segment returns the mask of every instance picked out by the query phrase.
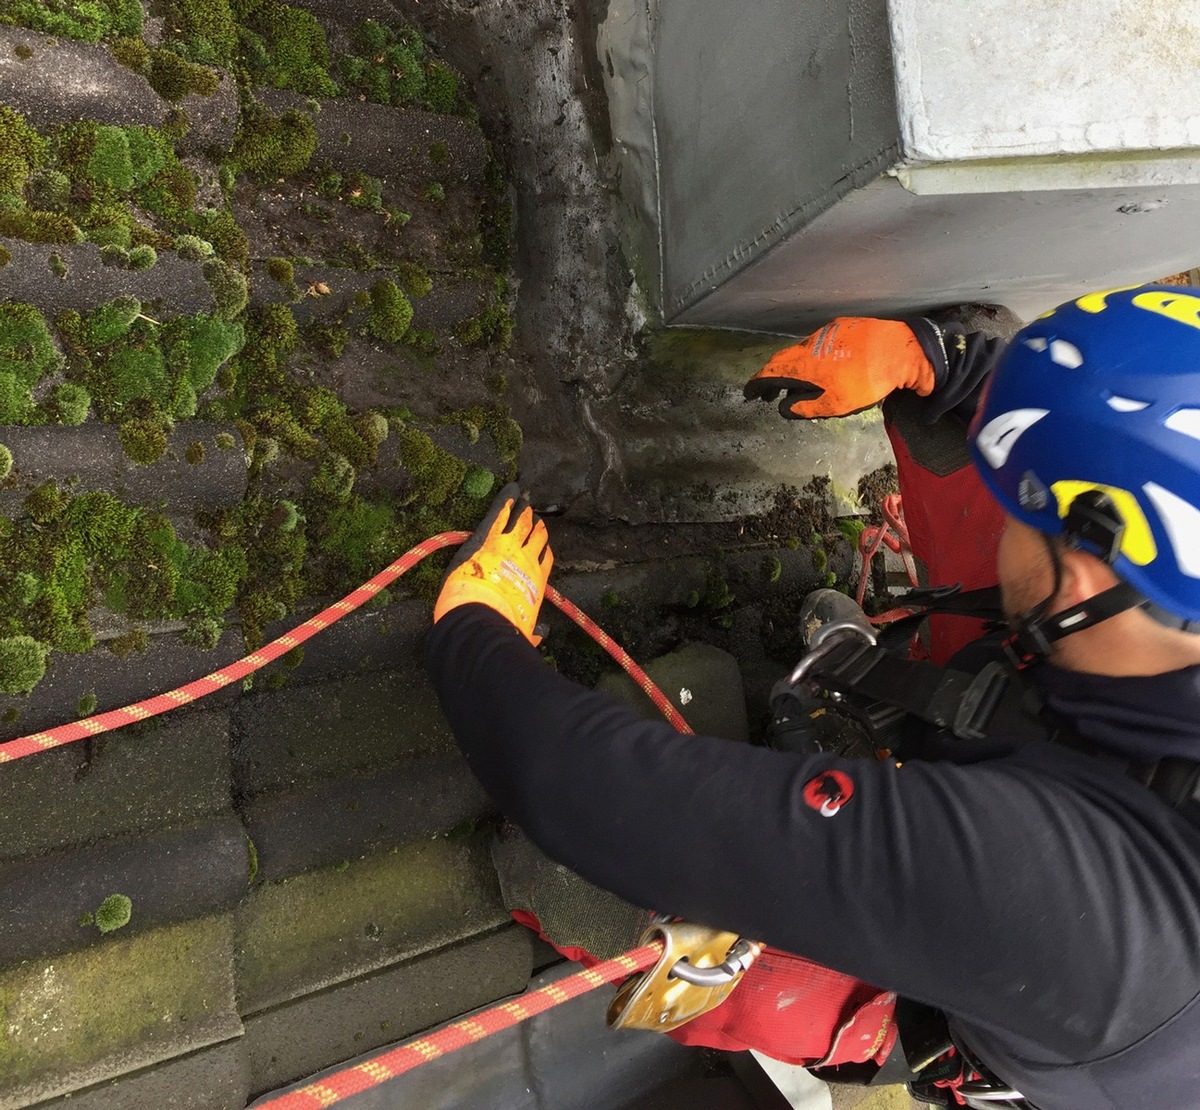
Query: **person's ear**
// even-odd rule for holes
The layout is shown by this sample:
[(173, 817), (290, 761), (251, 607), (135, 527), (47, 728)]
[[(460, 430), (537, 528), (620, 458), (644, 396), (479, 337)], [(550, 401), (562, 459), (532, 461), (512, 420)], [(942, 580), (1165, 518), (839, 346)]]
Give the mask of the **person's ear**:
[(1060, 611), (1081, 603), (1117, 584), (1119, 580), (1110, 567), (1099, 558), (1089, 553), (1068, 546), (1060, 550), (1061, 582), (1054, 609)]

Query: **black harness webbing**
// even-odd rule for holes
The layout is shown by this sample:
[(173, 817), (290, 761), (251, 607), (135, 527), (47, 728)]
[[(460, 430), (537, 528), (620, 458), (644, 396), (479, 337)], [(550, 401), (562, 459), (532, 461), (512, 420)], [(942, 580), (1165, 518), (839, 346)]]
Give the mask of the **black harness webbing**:
[[(1102, 748), (1077, 734), (1068, 724), (1050, 718), (1032, 687), (1008, 664), (993, 661), (976, 674), (903, 658), (850, 635), (824, 647), (808, 675), (830, 690), (871, 702), (855, 715), (893, 730), (906, 715), (939, 729), (955, 738), (948, 750), (955, 762), (967, 763), (1008, 754), (1029, 743), (1041, 740), (1061, 744), (1100, 760), (1147, 787), (1190, 822), (1200, 828), (1200, 762), (1171, 756), (1142, 764)], [(875, 733), (885, 748), (890, 732)]]

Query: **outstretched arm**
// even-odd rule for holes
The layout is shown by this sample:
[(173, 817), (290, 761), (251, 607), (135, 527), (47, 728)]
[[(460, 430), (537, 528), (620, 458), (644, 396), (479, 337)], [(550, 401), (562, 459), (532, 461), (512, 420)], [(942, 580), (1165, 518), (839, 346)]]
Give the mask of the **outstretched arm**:
[(1150, 980), (1168, 1004), (1170, 989), (1148, 925), (1146, 892), (1160, 887), (1156, 861), (1135, 852), (1137, 816), (1122, 825), (1121, 806), (1081, 804), (1079, 782), (1095, 796), (1139, 789), (1075, 753), (1034, 744), (1008, 759), (975, 765), (877, 763), (777, 752), (709, 737), (681, 735), (555, 673), (511, 625), (483, 606), (466, 605), (442, 617), (427, 641), (427, 665), (461, 749), (492, 798), (553, 858), (636, 904), (738, 932), (944, 1009), (980, 1027), (1021, 1035), (1053, 1052), (1079, 1053), (1122, 1033), (1130, 998), (1142, 997)]

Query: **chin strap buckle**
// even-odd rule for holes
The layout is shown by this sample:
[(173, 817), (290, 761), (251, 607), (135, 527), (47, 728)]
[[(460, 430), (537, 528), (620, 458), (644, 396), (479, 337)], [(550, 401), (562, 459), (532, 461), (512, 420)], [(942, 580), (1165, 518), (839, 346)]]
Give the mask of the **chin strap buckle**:
[(638, 1029), (665, 1032), (674, 1029), (720, 1005), (730, 994), (762, 951), (762, 944), (743, 939), (732, 933), (686, 922), (665, 920), (653, 923), (640, 941), (641, 945), (660, 939), (665, 948), (657, 963), (647, 971), (626, 981), (608, 1008), (607, 1023), (617, 1029)]

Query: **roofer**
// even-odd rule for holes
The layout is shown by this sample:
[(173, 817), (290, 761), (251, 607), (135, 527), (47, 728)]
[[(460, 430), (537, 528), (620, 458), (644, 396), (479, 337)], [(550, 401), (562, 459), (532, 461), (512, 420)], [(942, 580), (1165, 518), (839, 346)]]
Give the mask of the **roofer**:
[[(1043, 707), (1032, 715), (1027, 694), (996, 711), (1004, 728), (942, 729), (936, 757), (853, 761), (824, 752), (780, 751), (678, 733), (555, 673), (534, 651), (536, 616), (552, 560), (545, 525), (515, 504), (511, 485), (446, 577), (427, 645), (427, 665), (468, 764), (503, 810), (555, 859), (627, 900), (758, 939), (944, 1012), (959, 1055), (975, 1068), (957, 1094), (919, 1079), (914, 1094), (946, 1104), (1032, 1106), (1044, 1110), (1178, 1110), (1200, 1104), (1200, 826), (1192, 810), (1200, 752), (1200, 639), (1186, 630), (1200, 615), (1200, 297), (1175, 287), (1145, 287), (1083, 297), (1023, 328), (1009, 345), (931, 323), (841, 319), (778, 355), (746, 386), (747, 398), (776, 398), (785, 417), (833, 417), (886, 401), (914, 549), (961, 571), (955, 581), (987, 586), (986, 534), (1002, 521), (996, 566), (1015, 656)], [(946, 537), (967, 527), (975, 552), (947, 549)], [(968, 439), (975, 469), (964, 468), (965, 419), (978, 406)], [(979, 498), (979, 476), (1004, 516)], [(835, 805), (821, 782), (840, 783)]]

